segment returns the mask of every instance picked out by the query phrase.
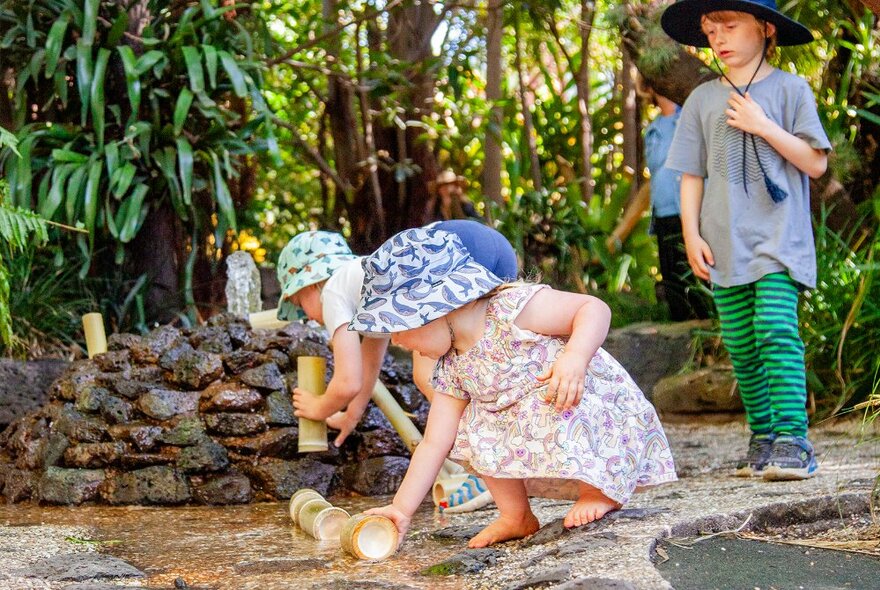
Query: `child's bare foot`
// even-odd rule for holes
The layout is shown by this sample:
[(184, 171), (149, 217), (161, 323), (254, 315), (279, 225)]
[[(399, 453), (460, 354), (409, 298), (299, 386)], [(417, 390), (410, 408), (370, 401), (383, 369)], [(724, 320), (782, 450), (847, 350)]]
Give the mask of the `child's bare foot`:
[(480, 548), (496, 543), (509, 540), (523, 538), (536, 532), (540, 527), (538, 520), (530, 511), (521, 519), (507, 517), (503, 515), (491, 523), (470, 540), (468, 544), (468, 548)]
[(619, 509), (621, 505), (603, 494), (600, 490), (592, 486), (584, 485), (580, 489), (580, 493), (578, 499), (564, 518), (564, 527), (570, 528), (584, 525), (599, 519), (603, 517), (608, 512)]

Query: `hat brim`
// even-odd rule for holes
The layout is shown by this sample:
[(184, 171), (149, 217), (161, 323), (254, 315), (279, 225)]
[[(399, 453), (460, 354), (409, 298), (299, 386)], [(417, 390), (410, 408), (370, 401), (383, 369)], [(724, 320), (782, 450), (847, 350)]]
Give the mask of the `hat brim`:
[(709, 41), (702, 31), (701, 20), (704, 15), (712, 12), (725, 11), (745, 12), (775, 25), (777, 32), (777, 46), (791, 46), (805, 44), (814, 41), (812, 33), (802, 24), (770, 8), (745, 0), (686, 0), (680, 0), (666, 8), (661, 17), (661, 26), (670, 37), (681, 44), (699, 47), (710, 47)]
[(358, 258), (357, 255), (349, 254), (326, 255), (319, 260), (311, 265), (320, 267), (310, 270), (301, 270), (283, 280), (277, 316), (279, 320), (286, 321), (302, 320), (306, 318), (304, 311), (299, 307), (290, 302), (288, 298), (303, 289), (327, 279), (344, 263)]
[[(386, 294), (362, 297), (356, 315), (349, 325), (349, 330), (353, 330), (365, 335), (377, 335), (394, 333), (419, 328), (481, 297), (506, 282), (474, 261), (468, 265), (476, 275), (472, 280), (468, 294), (463, 296), (452, 276), (445, 276), (427, 286), (423, 283), (408, 289), (397, 289)], [(381, 311), (369, 313), (364, 312), (368, 309)]]

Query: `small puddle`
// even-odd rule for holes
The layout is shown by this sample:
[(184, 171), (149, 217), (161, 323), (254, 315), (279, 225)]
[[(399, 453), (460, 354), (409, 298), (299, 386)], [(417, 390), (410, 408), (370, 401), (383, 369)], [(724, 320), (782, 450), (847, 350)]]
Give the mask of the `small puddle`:
[[(445, 589), (462, 588), (462, 579), (419, 576), (418, 571), (464, 550), (467, 546), (463, 541), (445, 542), (426, 534), (412, 534), (449, 526), (448, 519), (436, 513), (430, 503), (425, 503), (415, 515), (410, 533), (401, 551), (385, 561), (374, 563), (360, 561), (343, 553), (336, 541), (316, 541), (291, 523), (286, 502), (220, 507), (197, 506), (175, 508), (82, 506), (74, 507), (0, 506), (0, 522), (10, 527), (47, 524), (88, 527), (91, 540), (105, 542), (100, 551), (123, 559), (146, 573), (148, 577), (140, 581), (148, 588), (174, 588), (174, 580), (180, 576), (192, 587), (222, 590), (277, 590), (306, 587), (348, 588), (367, 587), (392, 589), (409, 587)], [(353, 514), (384, 503), (380, 498), (342, 498), (331, 501)]]
[(880, 559), (864, 554), (728, 537), (716, 537), (684, 546), (670, 543), (666, 540), (658, 541), (658, 555), (669, 558), (656, 566), (659, 572), (677, 590), (711, 590), (716, 589), (773, 590), (864, 590), (880, 588)]

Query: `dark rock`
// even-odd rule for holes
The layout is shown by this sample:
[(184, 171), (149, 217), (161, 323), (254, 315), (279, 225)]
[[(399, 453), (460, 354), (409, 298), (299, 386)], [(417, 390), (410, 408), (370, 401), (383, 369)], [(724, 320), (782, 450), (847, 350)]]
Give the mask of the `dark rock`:
[(149, 365), (147, 366), (141, 366), (133, 368), (130, 372), (129, 377), (133, 380), (145, 382), (162, 382), (166, 376), (166, 371), (157, 365)]
[(391, 424), (378, 407), (372, 402), (370, 402), (358, 426), (358, 430), (368, 431), (379, 428), (380, 429), (393, 430), (393, 426)]
[(194, 389), (200, 389), (222, 376), (223, 372), (222, 358), (217, 354), (206, 352), (195, 351), (182, 354), (174, 366), (173, 373), (173, 379), (175, 383)]
[(290, 425), (297, 424), (298, 421), (294, 414), (294, 410), (290, 396), (280, 391), (276, 391), (268, 395), (265, 399), (266, 409), (264, 415), (267, 423), (273, 425)]
[(121, 559), (100, 553), (90, 552), (86, 553), (65, 553), (46, 558), (30, 565), (26, 570), (17, 572), (19, 576), (27, 578), (36, 578), (48, 581), (74, 581), (95, 580), (107, 578), (134, 578), (145, 577), (144, 573)]
[(109, 433), (114, 440), (120, 440), (133, 443), (136, 448), (142, 451), (148, 451), (154, 448), (156, 443), (163, 431), (161, 427), (144, 424), (127, 424), (125, 425), (117, 425), (109, 427)]
[(138, 407), (146, 415), (159, 420), (166, 420), (177, 415), (195, 414), (197, 410), (200, 392), (186, 392), (161, 389), (154, 389), (142, 395), (138, 401)]
[(218, 411), (241, 411), (250, 410), (262, 405), (263, 397), (256, 389), (234, 382), (218, 382), (212, 384), (202, 392), (201, 411), (207, 412)]
[(140, 381), (128, 379), (121, 377), (119, 379), (111, 382), (110, 387), (118, 394), (130, 400), (134, 400), (138, 398), (149, 390), (162, 388), (161, 381)]
[(221, 327), (212, 327), (201, 327), (194, 330), (189, 339), (191, 345), (201, 351), (219, 354), (225, 354), (233, 351), (233, 346), (229, 334), (225, 328)]
[(106, 442), (102, 443), (83, 443), (68, 448), (64, 453), (64, 462), (68, 467), (87, 468), (96, 468), (108, 466), (116, 462), (124, 452), (125, 448), (123, 444), (119, 442)]
[(388, 455), (401, 456), (409, 456), (409, 452), (399, 435), (395, 432), (383, 429), (375, 429), (361, 434), (358, 438), (360, 439), (357, 444), (356, 458), (359, 463), (371, 458)]
[(208, 438), (205, 438), (196, 445), (188, 447), (182, 449), (177, 459), (176, 465), (185, 472), (202, 472), (206, 471), (211, 472), (221, 471), (229, 465), (229, 461), (226, 450), (223, 446)]
[(130, 346), (131, 356), (134, 361), (141, 364), (157, 363), (160, 357), (168, 350), (179, 344), (182, 339), (180, 331), (171, 326), (163, 326), (154, 330)]
[(191, 499), (191, 494), (188, 482), (182, 472), (174, 468), (163, 466), (154, 466), (130, 472), (117, 474), (107, 481), (101, 489), (101, 495), (109, 504), (148, 504), (169, 505), (185, 503)]
[(432, 532), (431, 537), (438, 540), (451, 541), (459, 542), (460, 541), (467, 541), (479, 533), (486, 526), (482, 524), (477, 525), (463, 526), (452, 526), (443, 528)]
[(263, 355), (257, 352), (244, 350), (236, 350), (238, 351), (223, 355), (223, 362), (229, 372), (236, 375), (246, 370), (262, 364), (263, 360)]
[(388, 390), (392, 395), (404, 409), (410, 412), (414, 412), (420, 409), (423, 405), (427, 404), (427, 400), (415, 385), (410, 383), (396, 385)]
[(47, 359), (36, 361), (21, 362), (8, 359), (0, 359), (0, 427), (0, 431), (20, 417), (37, 410), (47, 401), (51, 384), (69, 367), (70, 363), (60, 359)]
[(141, 336), (129, 333), (114, 333), (107, 337), (107, 347), (109, 351), (113, 351), (129, 349), (140, 344), (141, 342)]
[(112, 425), (131, 422), (135, 409), (133, 404), (127, 401), (111, 395), (108, 395), (103, 401), (101, 405), (101, 416), (108, 424)]
[(58, 432), (51, 432), (48, 437), (44, 439), (46, 443), (42, 460), (42, 466), (46, 467), (57, 465), (60, 461), (70, 444), (69, 439), (64, 435)]
[(650, 396), (655, 384), (663, 377), (676, 374), (692, 360), (694, 353), (693, 331), (711, 329), (711, 321), (691, 321), (664, 324), (646, 323), (633, 324), (610, 332), (603, 346), (628, 372), (646, 395)]
[(37, 475), (34, 471), (29, 470), (9, 469), (5, 476), (5, 483), (2, 491), (5, 498), (8, 503), (18, 503), (30, 499), (35, 491), (38, 482)]
[(167, 371), (174, 371), (175, 367), (181, 360), (181, 358), (196, 351), (187, 341), (178, 341), (173, 347), (166, 350), (160, 357), (158, 361), (159, 366)]
[(607, 578), (584, 577), (573, 580), (551, 587), (551, 590), (636, 590), (636, 586), (627, 581)]
[(286, 371), (290, 369), (291, 365), (291, 361), (290, 357), (286, 352), (276, 349), (269, 349), (262, 355), (263, 363), (275, 363), (281, 371)]
[(59, 412), (59, 414), (53, 425), (56, 431), (67, 436), (70, 440), (81, 442), (101, 442), (107, 433), (106, 427), (95, 419), (86, 418), (69, 405), (65, 405)]
[(259, 414), (231, 413), (223, 413), (221, 414), (205, 414), (204, 418), (208, 431), (224, 436), (244, 436), (264, 431), (266, 428), (265, 418)]
[(529, 547), (546, 543), (563, 538), (593, 538), (595, 532), (611, 525), (615, 520), (624, 519), (643, 519), (668, 511), (668, 508), (624, 508), (608, 513), (600, 519), (579, 527), (569, 529), (564, 526), (562, 518), (552, 521), (541, 528), (524, 542), (524, 547)]
[(499, 556), (503, 554), (501, 550), (489, 548), (469, 549), (455, 555), (443, 561), (423, 569), (419, 573), (424, 576), (442, 576), (468, 574), (473, 574), (495, 565)]
[(182, 447), (194, 445), (202, 441), (206, 438), (206, 433), (204, 425), (201, 419), (195, 416), (182, 416), (177, 419), (169, 429), (159, 435), (158, 440), (163, 443)]
[(504, 590), (525, 590), (532, 587), (544, 587), (567, 579), (571, 574), (571, 565), (564, 564), (559, 566), (539, 572), (513, 584), (507, 586)]
[(244, 346), (251, 340), (251, 333), (249, 327), (241, 323), (230, 323), (226, 328), (233, 346), (237, 348)]
[(285, 391), (286, 387), (279, 367), (274, 363), (267, 363), (258, 367), (244, 371), (240, 377), (242, 382), (253, 387), (271, 391)]
[(91, 500), (97, 496), (99, 487), (105, 480), (105, 470), (73, 469), (65, 469), (57, 467), (48, 467), (39, 480), (37, 493), (40, 500), (47, 503), (56, 504), (79, 504)]
[(743, 412), (744, 408), (736, 387), (736, 380), (731, 369), (714, 366), (663, 378), (654, 386), (651, 400), (659, 412), (692, 414), (718, 412)]
[(83, 389), (77, 396), (74, 408), (81, 412), (95, 413), (98, 412), (103, 402), (109, 394), (109, 391), (102, 387), (93, 386)]
[(253, 494), (250, 483), (247, 477), (240, 473), (230, 473), (222, 475), (208, 477), (194, 486), (194, 496), (200, 503), (212, 505), (246, 504), (252, 500)]
[(52, 398), (60, 399), (66, 401), (74, 401), (79, 393), (88, 387), (102, 386), (103, 384), (93, 367), (80, 364), (72, 366), (71, 370), (56, 380), (52, 385), (50, 389), (50, 394)]
[(335, 471), (333, 466), (307, 459), (289, 461), (268, 458), (255, 463), (239, 465), (244, 470), (256, 487), (278, 499), (287, 499), (297, 490), (304, 487), (310, 488), (325, 496), (330, 493)]
[(347, 488), (360, 494), (369, 496), (391, 494), (397, 490), (409, 465), (409, 458), (394, 456), (384, 456), (369, 459), (352, 465), (347, 465), (341, 469), (340, 475), (343, 485)]
[(568, 543), (560, 547), (560, 548), (552, 554), (557, 557), (565, 557), (582, 554), (601, 547), (615, 546), (618, 542), (618, 536), (610, 531), (605, 532), (589, 535), (585, 540), (576, 542)]
[(266, 331), (253, 332), (250, 339), (243, 347), (242, 349), (263, 353), (272, 348), (284, 351), (289, 351), (294, 341), (292, 338), (277, 333), (273, 333)]
[(180, 453), (181, 449), (177, 447), (166, 447), (155, 453), (127, 453), (121, 457), (119, 464), (125, 470), (132, 470), (155, 466), (175, 464)]
[(93, 359), (101, 371), (110, 373), (119, 372), (127, 372), (131, 367), (130, 350), (116, 350), (96, 355)]
[(254, 437), (232, 437), (222, 439), (222, 444), (227, 448), (240, 454), (274, 457), (286, 459), (292, 458), (297, 454), (298, 432), (297, 426), (287, 428), (273, 429)]

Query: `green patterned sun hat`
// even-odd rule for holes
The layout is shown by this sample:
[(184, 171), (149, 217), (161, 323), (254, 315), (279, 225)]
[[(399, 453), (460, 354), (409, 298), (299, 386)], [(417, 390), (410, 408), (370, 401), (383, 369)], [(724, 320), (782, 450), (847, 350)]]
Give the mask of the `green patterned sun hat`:
[(291, 239), (281, 252), (277, 266), (277, 275), (281, 288), (281, 293), (277, 317), (281, 320), (296, 320), (305, 318), (304, 310), (290, 302), (289, 298), (302, 289), (327, 279), (344, 263), (357, 258), (351, 251), (342, 235), (334, 232), (320, 231), (309, 231), (298, 234)]

